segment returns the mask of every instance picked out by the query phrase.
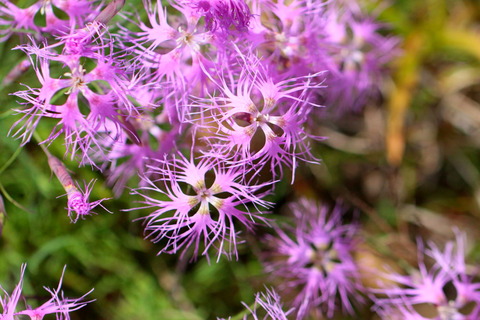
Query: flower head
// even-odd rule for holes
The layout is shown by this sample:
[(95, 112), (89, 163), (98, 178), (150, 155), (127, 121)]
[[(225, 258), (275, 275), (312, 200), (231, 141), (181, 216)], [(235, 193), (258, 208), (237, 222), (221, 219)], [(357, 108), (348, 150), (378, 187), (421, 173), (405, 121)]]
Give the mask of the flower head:
[(321, 207), (312, 201), (304, 199), (290, 207), (295, 216), (295, 227), (286, 228), (285, 231), (277, 227), (278, 237), (270, 238), (274, 254), (266, 261), (266, 271), (281, 279), (283, 292), (287, 291), (297, 295), (292, 304), (296, 308), (297, 319), (304, 319), (315, 308), (319, 308), (327, 317), (331, 318), (339, 307), (344, 311), (353, 314), (354, 310), (351, 302), (355, 296), (355, 300), (360, 301), (362, 288), (359, 282), (359, 272), (352, 255), (356, 244), (354, 237), (357, 229), (355, 225), (342, 225), (342, 209), (338, 205), (331, 211), (325, 207)]
[[(236, 224), (239, 223), (248, 229), (252, 229), (255, 224), (255, 220), (264, 220), (256, 210), (270, 204), (261, 199), (261, 188), (265, 185), (244, 185), (241, 180), (243, 172), (237, 168), (231, 168), (219, 161), (212, 159), (202, 159), (198, 163), (179, 154), (176, 158), (166, 157), (162, 160), (156, 160), (154, 165), (150, 165), (151, 175), (158, 178), (154, 180), (143, 177), (147, 186), (135, 190), (145, 198), (145, 208), (152, 208), (156, 210), (146, 217), (146, 231), (149, 237), (155, 242), (164, 242), (165, 246), (160, 252), (175, 253), (181, 249), (185, 250), (193, 245), (194, 258), (198, 253), (203, 242), (203, 247), (202, 255), (206, 255), (211, 247), (216, 247), (218, 254), (236, 255), (236, 249), (238, 232)], [(156, 195), (146, 194), (149, 190), (160, 194)]]
[[(9, 0), (0, 0), (0, 26), (5, 27), (0, 33), (0, 41), (4, 41), (13, 34), (21, 31), (20, 30), (34, 32), (36, 38), (44, 39), (46, 35), (58, 35), (65, 32), (72, 27), (83, 27), (86, 21), (96, 14), (99, 0), (39, 0), (30, 6), (25, 8), (21, 8), (14, 4)], [(68, 20), (60, 19), (54, 11), (54, 8), (68, 15)], [(41, 17), (44, 19), (44, 23), (39, 23), (38, 18)]]
[(359, 111), (370, 98), (378, 94), (380, 79), (382, 79), (386, 64), (398, 54), (397, 46), (399, 41), (396, 37), (388, 37), (381, 35), (380, 31), (384, 26), (374, 21), (372, 17), (368, 17), (358, 9), (346, 4), (341, 1), (328, 3), (323, 14), (324, 28), (319, 40), (323, 51), (327, 51), (321, 62), (330, 74), (328, 80), (329, 90), (325, 92), (326, 105), (332, 105), (337, 113), (342, 113), (346, 111)]
[[(107, 152), (100, 141), (100, 132), (104, 141), (106, 136), (113, 140), (117, 138), (119, 132), (124, 129), (129, 118), (138, 115), (139, 110), (130, 100), (132, 70), (123, 67), (119, 57), (114, 54), (112, 44), (102, 26), (94, 21), (85, 28), (72, 30), (71, 34), (57, 38), (57, 42), (51, 45), (40, 47), (32, 40), (32, 44), (17, 47), (28, 54), (40, 83), (41, 88), (29, 88), (15, 94), (25, 100), (26, 109), (18, 111), (25, 114), (14, 126), (16, 130), (15, 135), (21, 136), (24, 144), (28, 141), (41, 118), (58, 118), (58, 122), (45, 142), (51, 142), (63, 135), (67, 151), (73, 157), (80, 156), (82, 162), (94, 164), (91, 155), (94, 151), (98, 154)], [(59, 77), (52, 77), (51, 72), (59, 63), (66, 73)]]
[[(374, 309), (385, 319), (429, 319), (442, 320), (446, 319), (471, 320), (477, 319), (480, 315), (480, 283), (473, 282), (473, 276), (467, 272), (465, 260), (465, 234), (456, 230), (456, 241), (448, 242), (443, 250), (431, 242), (426, 250), (419, 241), (419, 270), (409, 275), (402, 275), (394, 273), (382, 275), (386, 279), (390, 280), (395, 284), (382, 288), (373, 290), (374, 293), (384, 295), (379, 297), (373, 297), (375, 302)], [(417, 307), (423, 305), (432, 314), (427, 316), (419, 312)], [(425, 257), (431, 257), (435, 261), (429, 268), (425, 262)]]
[(213, 32), (220, 31), (226, 33), (232, 33), (232, 28), (236, 31), (242, 32), (247, 30), (251, 19), (252, 15), (248, 6), (245, 2), (245, 0), (191, 0), (191, 4), (205, 19), (206, 24), (205, 26), (208, 31)]
[(220, 78), (218, 85), (219, 95), (208, 99), (201, 99), (192, 107), (199, 109), (202, 116), (198, 124), (217, 127), (216, 132), (208, 137), (212, 151), (207, 155), (212, 156), (218, 155), (231, 159), (233, 163), (253, 164), (269, 167), (274, 175), (281, 175), (283, 171), (282, 165), (294, 170), (299, 159), (310, 161), (313, 157), (310, 152), (309, 141), (310, 136), (305, 130), (304, 125), (312, 108), (317, 106), (308, 99), (313, 90), (322, 88), (320, 74), (311, 75), (282, 81), (274, 81), (268, 74), (265, 68), (253, 54), (244, 55), (239, 52), (241, 58), (236, 67), (227, 66), (211, 76)]
[(50, 299), (38, 307), (34, 308), (27, 306), (27, 308), (17, 312), (18, 307), (18, 303), (22, 295), (22, 291), (24, 274), (26, 267), (23, 263), (21, 270), (20, 280), (10, 296), (5, 289), (0, 286), (4, 293), (4, 296), (0, 298), (0, 303), (3, 310), (0, 315), (0, 319), (5, 320), (13, 320), (22, 315), (26, 315), (32, 320), (41, 320), (47, 315), (56, 315), (56, 320), (66, 320), (70, 319), (69, 313), (76, 311), (92, 301), (85, 301), (85, 298), (91, 291), (79, 298), (74, 299), (70, 298), (65, 298), (61, 289), (65, 268), (63, 272), (58, 285), (56, 289), (44, 288), (51, 295)]
[(265, 59), (261, 62), (267, 66), (271, 76), (277, 80), (285, 80), (290, 77), (297, 77), (304, 76), (322, 71), (324, 67), (318, 63), (322, 58), (324, 53), (319, 44), (318, 38), (320, 30), (322, 30), (321, 18), (318, 14), (325, 5), (323, 1), (285, 0), (272, 1), (268, 0), (252, 0), (252, 18), (251, 31), (248, 38)]

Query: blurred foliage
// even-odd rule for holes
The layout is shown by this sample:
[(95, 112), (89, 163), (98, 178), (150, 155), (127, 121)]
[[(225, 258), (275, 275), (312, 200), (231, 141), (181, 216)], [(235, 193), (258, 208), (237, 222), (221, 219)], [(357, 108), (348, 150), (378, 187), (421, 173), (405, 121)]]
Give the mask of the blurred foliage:
[[(362, 0), (362, 4), (386, 25), (385, 32), (402, 37), (402, 52), (390, 67), (391, 74), (383, 83), (382, 98), (368, 105), (362, 113), (345, 115), (340, 119), (327, 119), (318, 125), (318, 135), (330, 137), (313, 150), (322, 160), (322, 165), (307, 165), (299, 169), (292, 189), (289, 179), (281, 182), (274, 197), (278, 216), (284, 214), (283, 204), (300, 196), (318, 197), (327, 203), (339, 198), (361, 211), (363, 236), (367, 242), (358, 253), (358, 263), (381, 269), (386, 265), (399, 270), (415, 264), (415, 238), (421, 237), (442, 243), (452, 237), (452, 225), (468, 233), (472, 264), (480, 258), (479, 231), (480, 203), (480, 3), (475, 0), (377, 1)], [(208, 262), (204, 257), (193, 263), (166, 255), (157, 256), (158, 247), (143, 239), (141, 222), (131, 222), (142, 213), (120, 211), (133, 206), (131, 195), (105, 202), (112, 214), (99, 209), (98, 214), (72, 224), (66, 214), (64, 191), (50, 171), (45, 155), (34, 142), (21, 147), (7, 132), (19, 117), (13, 110), (19, 106), (9, 93), (22, 89), (21, 83), (33, 84), (31, 71), (0, 91), (0, 193), (5, 203), (5, 210), (0, 210), (3, 230), (0, 240), (0, 284), (9, 291), (17, 283), (21, 264), (27, 262), (25, 289), (26, 294), (42, 294), (41, 286), (56, 287), (64, 265), (68, 265), (64, 280), (66, 296), (80, 296), (94, 287), (95, 291), (89, 297), (97, 301), (72, 315), (72, 319), (212, 319), (236, 314), (245, 310), (240, 301), (252, 304), (254, 293), (268, 284), (258, 258), (262, 245), (260, 236), (247, 235), (247, 243), (241, 246), (239, 261)], [(97, 199), (112, 196), (101, 175), (88, 168), (76, 168), (75, 164), (65, 159), (67, 166), (78, 180), (98, 179), (91, 197)], [(21, 52), (9, 50), (19, 43), (12, 39), (0, 45), (0, 78), (23, 59)], [(38, 131), (41, 138), (49, 135), (49, 123), (41, 123)], [(52, 144), (51, 152), (60, 157), (63, 153), (61, 144)], [(129, 11), (139, 5), (139, 1), (129, 1)]]

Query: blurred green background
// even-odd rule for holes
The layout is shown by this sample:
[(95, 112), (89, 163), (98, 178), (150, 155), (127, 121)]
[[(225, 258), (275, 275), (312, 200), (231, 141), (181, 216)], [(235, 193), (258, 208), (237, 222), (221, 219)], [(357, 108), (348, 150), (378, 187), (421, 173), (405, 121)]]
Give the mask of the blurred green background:
[[(472, 264), (480, 259), (480, 39), (480, 2), (455, 0), (360, 1), (367, 11), (378, 15), (378, 20), (387, 24), (385, 32), (402, 38), (402, 54), (389, 66), (390, 74), (382, 84), (382, 99), (367, 106), (363, 112), (318, 124), (317, 134), (330, 137), (313, 150), (324, 162), (319, 166), (305, 165), (300, 168), (293, 189), (286, 180), (279, 186), (273, 200), (277, 202), (274, 213), (280, 216), (284, 204), (300, 196), (309, 195), (328, 203), (339, 198), (361, 211), (362, 232), (365, 242), (357, 257), (359, 263), (378, 268), (388, 265), (398, 271), (416, 263), (415, 238), (419, 236), (441, 243), (452, 237), (452, 225), (467, 232)], [(18, 281), (21, 263), (28, 263), (24, 293), (41, 301), (49, 295), (41, 286), (55, 287), (62, 272), (63, 266), (67, 265), (63, 286), (66, 296), (77, 297), (95, 287), (89, 298), (97, 301), (71, 315), (72, 319), (186, 319), (191, 320), (233, 316), (244, 309), (240, 302), (253, 303), (253, 294), (267, 285), (257, 254), (263, 247), (253, 235), (246, 235), (247, 243), (239, 246), (240, 261), (207, 262), (203, 257), (194, 263), (179, 261), (177, 256), (157, 255), (159, 248), (143, 238), (142, 222), (131, 222), (143, 212), (120, 212), (121, 209), (133, 207), (135, 198), (126, 194), (119, 199), (104, 202), (112, 214), (99, 209), (98, 214), (72, 224), (66, 214), (64, 191), (50, 170), (42, 150), (33, 142), (19, 148), (19, 141), (8, 136), (8, 131), (20, 116), (11, 110), (19, 107), (11, 93), (23, 88), (19, 83), (32, 83), (34, 75), (31, 71), (0, 91), (0, 190), (7, 211), (0, 240), (0, 283), (10, 293)], [(88, 168), (77, 168), (74, 162), (65, 161), (77, 181), (98, 179), (90, 199), (113, 197), (101, 174)], [(19, 43), (13, 38), (0, 45), (0, 78), (24, 58), (21, 52), (9, 50)], [(47, 120), (38, 127), (41, 138), (48, 136), (50, 124)], [(61, 158), (64, 152), (62, 144), (53, 144), (50, 151)], [(127, 11), (139, 6), (140, 1), (127, 1)], [(368, 319), (372, 316), (366, 310), (363, 319)]]

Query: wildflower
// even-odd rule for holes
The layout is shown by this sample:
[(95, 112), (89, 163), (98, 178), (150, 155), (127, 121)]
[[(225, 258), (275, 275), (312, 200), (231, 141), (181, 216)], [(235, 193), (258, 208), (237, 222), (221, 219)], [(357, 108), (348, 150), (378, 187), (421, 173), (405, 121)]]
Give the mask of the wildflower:
[(192, 0), (190, 5), (198, 11), (205, 19), (206, 23), (205, 28), (209, 31), (214, 33), (219, 30), (227, 34), (232, 32), (232, 28), (236, 31), (245, 32), (248, 28), (250, 21), (252, 15), (248, 6), (244, 0)]
[[(443, 320), (447, 319), (470, 320), (478, 319), (480, 315), (480, 283), (473, 282), (473, 276), (467, 272), (465, 260), (465, 234), (455, 230), (456, 236), (455, 241), (448, 242), (443, 251), (433, 243), (429, 243), (428, 249), (424, 249), (422, 242), (419, 242), (418, 258), (419, 262), (419, 270), (409, 275), (402, 275), (394, 273), (382, 275), (384, 278), (392, 281), (393, 285), (378, 289), (371, 290), (376, 294), (384, 295), (379, 297), (373, 296), (375, 304), (374, 309), (385, 319), (428, 319)], [(423, 314), (416, 308), (422, 305), (432, 314)], [(426, 257), (432, 258), (434, 262), (429, 268), (425, 262)]]
[[(25, 8), (18, 7), (9, 0), (0, 0), (0, 26), (5, 27), (0, 33), (0, 41), (5, 41), (13, 34), (19, 32), (28, 32), (33, 33), (34, 37), (42, 39), (47, 35), (59, 35), (65, 32), (70, 28), (74, 28), (79, 26), (83, 26), (90, 16), (96, 12), (99, 1), (84, 0), (40, 0)], [(54, 7), (59, 10), (68, 15), (68, 20), (59, 19), (54, 12)], [(36, 16), (44, 17), (44, 25), (36, 23)]]
[(256, 164), (260, 166), (268, 165), (273, 175), (282, 174), (284, 165), (294, 170), (298, 159), (310, 161), (313, 157), (310, 152), (309, 141), (310, 135), (305, 132), (304, 125), (313, 106), (318, 106), (308, 100), (311, 91), (322, 88), (322, 84), (316, 81), (319, 74), (296, 78), (278, 82), (269, 77), (266, 71), (257, 58), (250, 54), (241, 57), (245, 60), (239, 62), (238, 69), (228, 67), (224, 70), (218, 72), (221, 80), (218, 84), (219, 95), (208, 99), (201, 99), (191, 108), (198, 108), (202, 116), (199, 120), (200, 125), (214, 126), (218, 128), (214, 134), (207, 138), (213, 151), (206, 154), (212, 157), (216, 154), (232, 159), (233, 163)]
[(19, 307), (17, 306), (22, 294), (23, 281), (26, 264), (23, 264), (21, 270), (20, 280), (10, 296), (5, 289), (0, 286), (4, 293), (4, 296), (0, 300), (3, 311), (0, 315), (0, 319), (11, 320), (16, 319), (22, 315), (27, 315), (31, 320), (43, 319), (45, 315), (55, 314), (57, 319), (62, 320), (66, 320), (70, 319), (69, 313), (77, 310), (83, 307), (94, 300), (85, 301), (85, 298), (91, 291), (79, 298), (74, 299), (70, 298), (65, 298), (61, 289), (65, 268), (64, 269), (57, 288), (53, 289), (45, 288), (46, 291), (51, 295), (50, 299), (38, 307), (34, 308), (28, 307), (20, 311), (16, 311)]
[(250, 314), (244, 316), (243, 320), (251, 319), (256, 320), (287, 320), (287, 316), (292, 313), (293, 309), (286, 311), (283, 310), (283, 305), (281, 301), (280, 297), (275, 290), (271, 289), (267, 289), (265, 293), (260, 292), (255, 295), (255, 302), (253, 307), (251, 309), (247, 304), (243, 303), (246, 308)]
[[(154, 180), (142, 177), (147, 186), (139, 188), (134, 192), (141, 195), (144, 199), (145, 208), (155, 208), (156, 210), (142, 219), (146, 220), (146, 228), (147, 236), (155, 242), (165, 241), (165, 246), (159, 253), (175, 253), (182, 249), (183, 253), (192, 245), (194, 258), (198, 255), (201, 243), (203, 243), (202, 255), (206, 255), (212, 246), (217, 248), (219, 259), (222, 253), (228, 256), (237, 254), (236, 250), (238, 231), (235, 225), (237, 222), (251, 230), (255, 224), (254, 218), (260, 221), (266, 221), (258, 215), (263, 212), (255, 213), (246, 206), (250, 203), (256, 209), (271, 205), (259, 197), (260, 189), (266, 185), (245, 185), (241, 183), (243, 171), (226, 166), (221, 162), (214, 159), (203, 159), (196, 163), (179, 154), (178, 157), (172, 158), (166, 156), (163, 160), (155, 160), (155, 165), (150, 165), (151, 175), (158, 178)], [(156, 196), (144, 194), (149, 190), (160, 194)]]
[[(28, 142), (40, 119), (46, 117), (60, 120), (48, 138), (43, 142), (51, 142), (63, 134), (67, 151), (73, 157), (80, 154), (83, 162), (94, 163), (90, 156), (93, 148), (98, 153), (103, 151), (98, 132), (102, 132), (103, 140), (107, 134), (114, 141), (121, 128), (125, 130), (125, 123), (129, 117), (137, 115), (138, 110), (129, 99), (130, 85), (129, 73), (127, 73), (113, 53), (110, 41), (104, 41), (101, 24), (94, 22), (86, 28), (78, 30), (67, 36), (59, 37), (58, 42), (50, 46), (40, 47), (34, 43), (17, 47), (28, 54), (41, 85), (41, 88), (28, 88), (15, 94), (24, 100), (27, 108), (18, 112), (26, 114), (13, 125), (17, 130), (14, 135), (22, 137), (23, 143)], [(51, 77), (51, 69), (59, 62), (67, 69), (63, 77)], [(56, 101), (66, 96), (64, 103)], [(63, 46), (62, 53), (55, 52)], [(91, 61), (95, 64), (90, 71), (91, 65)]]
[(277, 80), (285, 80), (291, 77), (299, 77), (320, 72), (326, 68), (317, 62), (322, 60), (323, 52), (319, 45), (318, 36), (322, 27), (321, 23), (322, 19), (319, 15), (324, 5), (322, 1), (284, 0), (275, 1), (267, 0), (256, 0), (251, 2), (253, 16), (250, 31), (247, 37), (251, 42), (253, 47), (260, 52), (263, 57), (262, 63), (267, 66), (270, 76)]
[(183, 122), (189, 111), (186, 107), (188, 94), (205, 94), (208, 90), (208, 80), (202, 69), (213, 65), (219, 51), (223, 51), (226, 44), (219, 46), (215, 43), (215, 38), (202, 24), (201, 17), (192, 6), (184, 2), (173, 3), (171, 8), (177, 10), (178, 14), (167, 14), (166, 7), (162, 6), (161, 0), (155, 1), (143, 1), (149, 23), (142, 22), (139, 17), (131, 22), (136, 24), (141, 31), (135, 32), (121, 26), (121, 36), (125, 51), (129, 52), (135, 56), (134, 62), (146, 70), (146, 77), (152, 82), (165, 84), (166, 92), (164, 98), (166, 106), (173, 107), (168, 109), (170, 118), (174, 122)]
[[(47, 152), (48, 162), (51, 169), (55, 174), (65, 190), (67, 194), (67, 203), (68, 215), (72, 222), (77, 222), (78, 218), (83, 218), (87, 215), (91, 214), (93, 209), (101, 203), (104, 199), (98, 200), (90, 203), (88, 200), (93, 182), (86, 186), (85, 192), (82, 192), (76, 185), (63, 164), (60, 160)], [(77, 214), (75, 218), (73, 218), (73, 213)]]
[(358, 269), (353, 259), (352, 254), (356, 244), (354, 237), (357, 230), (357, 225), (342, 225), (342, 208), (338, 205), (330, 211), (325, 207), (320, 207), (312, 201), (304, 199), (290, 206), (295, 216), (294, 227), (287, 227), (285, 231), (277, 227), (275, 229), (279, 237), (270, 237), (272, 256), (267, 257), (265, 270), (282, 281), (281, 289), (286, 293), (297, 294), (292, 304), (296, 311), (296, 319), (305, 319), (313, 309), (318, 309), (325, 313), (325, 317), (332, 318), (339, 307), (344, 311), (353, 314), (354, 310), (351, 302), (354, 298), (358, 302), (362, 302), (361, 293), (363, 289), (359, 282), (359, 276)]
[(334, 105), (337, 112), (341, 113), (347, 110), (356, 111), (360, 110), (370, 98), (377, 94), (385, 66), (398, 52), (397, 47), (398, 39), (394, 37), (388, 37), (381, 35), (379, 31), (383, 26), (361, 12), (351, 8), (347, 5), (342, 5), (337, 2), (331, 2), (323, 13), (324, 28), (319, 40), (323, 51), (327, 50), (328, 54), (323, 59), (324, 68), (330, 71), (328, 80), (329, 90), (325, 94), (325, 105)]
[(175, 6), (175, 9), (179, 10), (180, 16), (175, 18), (171, 23), (168, 17), (166, 10), (162, 5), (161, 1), (157, 0), (155, 4), (145, 1), (144, 4), (147, 14), (149, 26), (141, 21), (137, 23), (141, 31), (135, 32), (129, 30), (121, 27), (123, 31), (123, 38), (124, 42), (131, 42), (133, 46), (130, 50), (137, 56), (137, 60), (145, 67), (151, 69), (153, 73), (154, 79), (159, 80), (164, 78), (183, 94), (186, 89), (185, 86), (194, 82), (189, 79), (197, 77), (189, 72), (198, 71), (197, 64), (201, 61), (202, 51), (210, 41), (211, 37), (203, 30), (197, 27), (199, 17), (192, 14), (192, 10), (186, 6), (182, 5)]

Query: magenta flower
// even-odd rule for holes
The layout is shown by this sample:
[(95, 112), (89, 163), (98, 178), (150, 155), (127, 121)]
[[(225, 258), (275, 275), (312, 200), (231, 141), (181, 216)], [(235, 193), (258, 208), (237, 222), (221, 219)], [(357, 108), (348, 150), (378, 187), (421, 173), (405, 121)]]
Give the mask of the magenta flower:
[(306, 76), (277, 82), (268, 76), (266, 71), (257, 58), (250, 54), (242, 58), (237, 67), (229, 67), (213, 75), (221, 78), (218, 84), (219, 95), (208, 99), (200, 99), (192, 106), (202, 117), (196, 122), (216, 132), (207, 137), (213, 152), (205, 153), (209, 156), (218, 155), (232, 159), (232, 163), (241, 163), (269, 167), (274, 175), (283, 174), (282, 165), (294, 170), (298, 160), (315, 161), (310, 152), (309, 141), (310, 135), (304, 130), (304, 125), (312, 108), (317, 106), (308, 99), (313, 91), (324, 87), (317, 79), (320, 74)]
[(263, 58), (262, 63), (267, 66), (270, 76), (277, 80), (286, 80), (290, 77), (299, 77), (323, 71), (325, 67), (318, 62), (323, 60), (324, 51), (319, 45), (318, 37), (322, 29), (322, 19), (319, 15), (325, 5), (323, 1), (285, 0), (274, 1), (270, 0), (253, 0), (252, 5), (252, 11), (253, 15), (250, 32), (248, 36), (254, 48), (258, 50)]
[[(269, 184), (255, 185), (246, 185), (241, 182), (244, 173), (236, 168), (227, 167), (224, 163), (211, 159), (202, 159), (198, 163), (179, 154), (176, 158), (166, 157), (162, 160), (155, 161), (155, 165), (150, 166), (151, 173), (156, 179), (142, 178), (147, 185), (134, 191), (144, 197), (145, 208), (155, 208), (154, 212), (143, 218), (146, 222), (146, 231), (153, 242), (162, 242), (164, 246), (159, 253), (175, 253), (183, 249), (183, 255), (189, 247), (193, 247), (193, 259), (197, 256), (200, 250), (202, 255), (206, 255), (213, 246), (218, 252), (218, 258), (223, 254), (228, 256), (237, 254), (236, 248), (237, 244), (238, 230), (236, 224), (240, 224), (251, 230), (257, 221), (266, 221), (260, 216), (262, 208), (271, 204), (261, 199), (261, 189)], [(147, 191), (152, 191), (159, 194), (151, 194)], [(204, 248), (199, 249), (202, 243)]]
[[(100, 1), (82, 0), (40, 0), (26, 8), (21, 8), (12, 3), (10, 0), (0, 0), (0, 26), (6, 27), (0, 33), (0, 41), (4, 41), (13, 34), (19, 32), (27, 32), (33, 33), (34, 37), (38, 39), (43, 39), (47, 35), (59, 35), (66, 32), (70, 28), (79, 27), (83, 27), (86, 21), (92, 18), (97, 12)], [(55, 7), (68, 15), (69, 19), (65, 20), (58, 18), (54, 12), (53, 7)], [(36, 25), (35, 16), (44, 18), (44, 25)]]
[[(402, 275), (394, 273), (386, 274), (381, 276), (394, 282), (396, 284), (372, 291), (383, 296), (373, 297), (375, 304), (374, 309), (385, 319), (431, 319), (440, 320), (447, 319), (472, 320), (480, 318), (480, 283), (473, 281), (474, 275), (468, 273), (465, 261), (465, 234), (456, 231), (456, 241), (447, 243), (443, 251), (431, 242), (428, 248), (424, 250), (422, 242), (419, 242), (419, 250), (418, 254), (419, 264), (419, 270), (409, 275)], [(432, 316), (426, 317), (414, 308), (419, 305), (429, 306)], [(428, 267), (424, 261), (426, 255), (434, 260), (433, 266)], [(453, 290), (446, 290), (451, 286)]]
[[(91, 202), (89, 202), (89, 197), (93, 186), (94, 180), (87, 185), (85, 185), (85, 191), (81, 191), (79, 187), (71, 184), (66, 187), (64, 186), (67, 193), (67, 205), (68, 215), (72, 222), (76, 223), (79, 218), (84, 219), (88, 215), (94, 214), (93, 209), (99, 205), (103, 207), (106, 211), (106, 208), (101, 205), (101, 201), (107, 200), (107, 198), (102, 199)], [(77, 216), (73, 217), (74, 213)]]
[(359, 111), (371, 97), (378, 95), (380, 83), (384, 73), (385, 65), (398, 54), (398, 38), (382, 36), (380, 31), (383, 26), (364, 14), (358, 9), (345, 4), (343, 5), (332, 1), (325, 10), (323, 19), (324, 23), (323, 32), (320, 39), (322, 50), (329, 52), (323, 58), (324, 69), (329, 70), (328, 84), (329, 90), (325, 91), (326, 105), (335, 106), (335, 111), (340, 114), (348, 110)]
[(206, 50), (211, 41), (211, 36), (202, 28), (198, 27), (200, 17), (194, 13), (194, 9), (186, 5), (177, 4), (173, 7), (179, 11), (179, 16), (169, 16), (161, 1), (157, 0), (156, 3), (144, 0), (144, 5), (148, 19), (148, 23), (131, 21), (137, 24), (141, 31), (134, 32), (121, 26), (123, 33), (123, 43), (132, 43), (131, 47), (127, 47), (136, 57), (140, 64), (152, 72), (152, 77), (156, 81), (165, 79), (178, 91), (177, 95), (183, 95), (195, 81), (201, 71), (199, 64), (204, 59), (202, 51)]
[(22, 29), (26, 30), (39, 31), (39, 28), (35, 25), (34, 20), (35, 15), (41, 6), (38, 2), (29, 7), (25, 8), (20, 8), (12, 3), (8, 0), (0, 0), (0, 26), (5, 27), (0, 33), (1, 34), (0, 41), (5, 41), (15, 32), (12, 30), (16, 29), (20, 30)]
[(363, 289), (359, 281), (359, 272), (352, 255), (356, 247), (355, 235), (358, 229), (356, 225), (342, 225), (342, 208), (338, 205), (330, 211), (309, 200), (304, 199), (290, 207), (295, 216), (294, 227), (288, 227), (284, 230), (276, 227), (278, 237), (270, 237), (272, 255), (267, 256), (265, 272), (272, 274), (281, 284), (280, 288), (283, 294), (295, 295), (292, 305), (296, 309), (297, 319), (305, 319), (313, 309), (323, 312), (325, 317), (332, 318), (338, 309), (354, 315), (353, 301), (360, 302), (364, 299), (360, 296)]
[(24, 273), (26, 268), (26, 264), (23, 264), (21, 270), (20, 280), (11, 295), (2, 287), (0, 286), (4, 293), (4, 296), (0, 298), (0, 303), (3, 310), (0, 315), (0, 319), (5, 320), (13, 320), (22, 318), (21, 315), (28, 316), (30, 320), (38, 320), (42, 319), (47, 315), (55, 315), (57, 320), (70, 320), (70, 315), (69, 314), (83, 307), (94, 300), (85, 301), (85, 297), (93, 291), (92, 290), (81, 297), (75, 299), (69, 298), (65, 298), (61, 289), (62, 282), (65, 270), (63, 272), (58, 285), (56, 289), (43, 288), (51, 295), (50, 299), (38, 307), (34, 308), (27, 306), (27, 308), (20, 311), (15, 311), (19, 308), (18, 303), (22, 296), (22, 292)]
[[(15, 135), (22, 137), (23, 143), (28, 142), (40, 119), (44, 117), (58, 119), (58, 123), (44, 142), (51, 142), (61, 136), (64, 138), (67, 151), (72, 157), (80, 155), (83, 163), (95, 164), (91, 157), (91, 153), (95, 152), (98, 159), (100, 153), (105, 152), (102, 147), (107, 136), (114, 141), (125, 127), (130, 118), (138, 115), (139, 109), (129, 100), (129, 93), (135, 88), (131, 87), (131, 73), (123, 67), (117, 56), (113, 56), (113, 49), (102, 26), (94, 22), (85, 28), (73, 31), (70, 35), (58, 38), (58, 42), (50, 46), (40, 47), (34, 44), (18, 47), (28, 54), (40, 82), (41, 88), (30, 88), (16, 93), (17, 97), (24, 98), (27, 109), (18, 111), (25, 114), (14, 126), (18, 128)], [(59, 77), (51, 77), (51, 69), (60, 63), (64, 70), (64, 75)], [(65, 97), (64, 102), (56, 101)], [(56, 52), (63, 47), (62, 53)], [(94, 62), (93, 68), (90, 62)]]
[(247, 31), (250, 21), (252, 15), (248, 6), (244, 0), (190, 0), (188, 1), (193, 8), (197, 9), (200, 14), (205, 17), (206, 24), (205, 28), (212, 33), (219, 31), (228, 34), (232, 33), (234, 31), (238, 31), (242, 32)]

